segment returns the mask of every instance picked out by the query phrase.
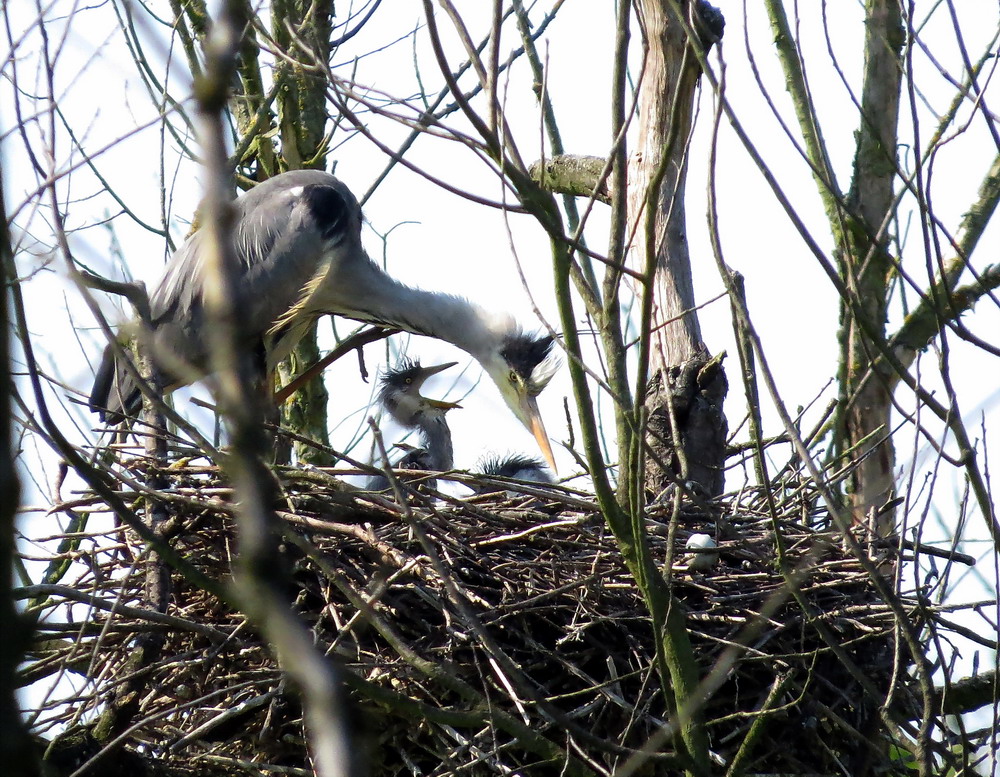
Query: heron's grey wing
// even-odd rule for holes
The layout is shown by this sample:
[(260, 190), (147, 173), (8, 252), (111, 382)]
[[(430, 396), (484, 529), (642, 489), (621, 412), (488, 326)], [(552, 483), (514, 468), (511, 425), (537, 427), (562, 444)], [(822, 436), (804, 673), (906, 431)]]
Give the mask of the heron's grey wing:
[[(288, 220), (288, 227), (274, 243), (269, 258), (253, 271), (254, 279), (250, 286), (281, 290), (270, 299), (258, 299), (256, 305), (267, 305), (280, 298), (282, 304), (274, 317), (266, 339), (269, 363), (273, 365), (284, 358), (318, 315), (340, 312), (340, 306), (331, 303), (329, 291), (351, 285), (350, 268), (355, 265), (372, 266), (361, 245), (361, 210), (354, 196), (342, 183), (331, 177), (329, 183), (301, 186)], [(361, 282), (353, 285), (347, 296), (366, 293), (367, 284)], [(268, 315), (276, 311), (272, 303), (267, 310)]]
[[(319, 253), (318, 240), (314, 230), (304, 228), (301, 210), (302, 186), (272, 186), (261, 194), (256, 189), (236, 202), (238, 210), (233, 244), (238, 264), (236, 281), (237, 301), (241, 316), (240, 347), (254, 347), (276, 319), (296, 301), (303, 287), (315, 271)], [(151, 300), (156, 349), (181, 358), (194, 368), (194, 374), (181, 379), (186, 383), (208, 371), (210, 359), (209, 343), (205, 335), (205, 262), (204, 235), (200, 231), (190, 237), (173, 257)]]
[[(253, 347), (283, 315), (300, 301), (311, 280), (317, 276), (331, 235), (352, 233), (360, 247), (360, 207), (348, 188), (329, 173), (314, 170), (289, 172), (265, 181), (237, 200), (237, 226), (232, 240), (239, 263), (237, 304), (243, 315), (242, 347)], [(209, 366), (209, 345), (205, 335), (204, 287), (205, 277), (204, 234), (200, 231), (190, 236), (172, 257), (150, 299), (153, 330), (153, 350), (169, 384), (185, 384), (207, 373)], [(138, 390), (107, 350), (91, 394), (92, 408), (110, 410), (112, 418), (123, 409), (138, 406)], [(292, 346), (297, 338), (287, 337)]]
[(238, 256), (249, 258), (244, 267), (241, 290), (244, 318), (260, 336), (268, 332), (278, 320), (299, 302), (309, 282), (325, 267), (324, 252), (326, 241), (312, 212), (313, 186), (298, 186), (283, 190), (262, 201), (242, 218), (236, 239)]
[[(199, 248), (201, 240), (199, 232), (188, 238), (170, 259), (162, 277), (150, 297), (150, 310), (154, 333), (154, 351), (161, 352), (167, 347), (177, 357), (184, 356), (186, 361), (196, 364), (204, 363), (203, 349), (200, 345), (196, 327), (191, 320), (201, 306), (195, 301), (200, 293)], [(89, 399), (90, 410), (100, 414), (102, 420), (115, 425), (139, 409), (140, 392), (134, 380), (109, 345), (104, 350), (101, 364), (97, 372)], [(168, 383), (176, 382), (176, 378), (169, 374), (165, 376)]]
[[(189, 383), (203, 375), (208, 369), (208, 346), (204, 334), (204, 234), (200, 230), (187, 238), (168, 263), (163, 276), (150, 298), (151, 320), (153, 331), (153, 352), (163, 368), (169, 372), (171, 382)], [(191, 374), (178, 374), (189, 369)]]
[(138, 410), (140, 395), (138, 387), (117, 358), (111, 345), (107, 345), (103, 353), (101, 363), (96, 374), (88, 402), (91, 411), (99, 414), (102, 421), (112, 425), (120, 423), (128, 415), (132, 415)]

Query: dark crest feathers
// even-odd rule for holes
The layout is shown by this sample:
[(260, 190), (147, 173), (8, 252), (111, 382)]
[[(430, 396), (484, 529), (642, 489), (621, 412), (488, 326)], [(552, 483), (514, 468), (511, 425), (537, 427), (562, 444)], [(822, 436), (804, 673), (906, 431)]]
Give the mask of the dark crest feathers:
[[(501, 351), (501, 355), (510, 366), (530, 385), (534, 385), (537, 391), (541, 391), (550, 376), (539, 376), (536, 372), (537, 368), (548, 358), (551, 353), (553, 345), (553, 338), (549, 335), (536, 336), (523, 333), (517, 333), (510, 336)], [(539, 381), (544, 377), (544, 382)]]
[(396, 391), (404, 389), (416, 378), (421, 368), (419, 361), (402, 357), (398, 364), (394, 367), (385, 371), (380, 379), (379, 400), (384, 403), (389, 395)]
[(518, 473), (522, 473), (526, 470), (541, 472), (545, 471), (545, 465), (539, 459), (521, 454), (512, 454), (505, 456), (494, 455), (484, 460), (479, 467), (481, 474), (490, 477), (501, 477), (510, 478), (517, 477)]

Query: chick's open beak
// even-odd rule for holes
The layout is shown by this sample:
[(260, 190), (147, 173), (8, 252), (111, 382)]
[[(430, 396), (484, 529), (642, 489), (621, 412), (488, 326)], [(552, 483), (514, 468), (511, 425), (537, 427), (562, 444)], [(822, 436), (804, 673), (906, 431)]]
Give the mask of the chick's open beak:
[(451, 367), (456, 365), (457, 361), (428, 367), (422, 367), (420, 370), (420, 380), (422, 381)]
[(459, 409), (463, 406), (457, 403), (441, 400), (429, 399), (429, 398), (425, 400), (429, 405), (442, 410)]
[(528, 427), (535, 438), (546, 461), (554, 474), (558, 473), (553, 453), (535, 398), (530, 396), (522, 398), (521, 405)]
[[(444, 364), (421, 368), (417, 379), (416, 386), (418, 392), (425, 381), (432, 376), (444, 371), (456, 365), (458, 362), (450, 362)], [(452, 409), (461, 408), (459, 404), (442, 400), (438, 400), (427, 398), (423, 398), (426, 403), (431, 406), (446, 411)]]

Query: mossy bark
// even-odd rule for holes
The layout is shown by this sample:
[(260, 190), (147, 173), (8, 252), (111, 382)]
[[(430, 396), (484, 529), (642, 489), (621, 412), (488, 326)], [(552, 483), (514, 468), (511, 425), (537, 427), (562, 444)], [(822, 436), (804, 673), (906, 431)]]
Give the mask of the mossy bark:
[[(864, 80), (861, 119), (851, 188), (847, 198), (849, 215), (840, 257), (842, 277), (853, 300), (842, 300), (841, 401), (842, 443), (856, 464), (851, 480), (850, 499), (856, 521), (886, 503), (893, 493), (895, 456), (890, 431), (892, 377), (890, 368), (878, 359), (870, 338), (860, 320), (861, 316), (880, 338), (885, 339), (889, 288), (893, 266), (889, 251), (889, 226), (893, 219), (898, 117), (902, 70), (900, 54), (904, 39), (899, 5), (891, 0), (868, 0), (867, 9)], [(883, 535), (893, 531), (894, 515), (892, 510), (882, 513), (879, 529)]]
[[(327, 128), (326, 78), (313, 67), (318, 63), (324, 65), (329, 61), (334, 0), (280, 0), (272, 7), (273, 33), (276, 41), (297, 61), (293, 64), (286, 64), (287, 76), (277, 93), (278, 125), (281, 142), (280, 171), (303, 168), (322, 169), (326, 167), (325, 141)], [(308, 382), (281, 407), (281, 424), (296, 433), (320, 444), (322, 448), (296, 442), (294, 448), (298, 462), (322, 466), (335, 463), (325, 449), (329, 448), (327, 409), (329, 396), (321, 374)], [(316, 329), (314, 325), (297, 345), (290, 356), (278, 369), (278, 383), (283, 386), (320, 358)], [(295, 32), (294, 40), (289, 29)]]

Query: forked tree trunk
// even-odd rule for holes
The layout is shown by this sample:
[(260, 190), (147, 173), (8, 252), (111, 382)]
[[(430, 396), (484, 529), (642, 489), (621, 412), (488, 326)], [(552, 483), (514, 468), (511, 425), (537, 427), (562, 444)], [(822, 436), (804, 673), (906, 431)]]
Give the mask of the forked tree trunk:
[[(641, 270), (655, 262), (652, 318), (651, 385), (647, 400), (650, 455), (646, 470), (646, 489), (655, 496), (676, 479), (696, 482), (707, 495), (722, 493), (724, 451), (727, 426), (721, 407), (727, 390), (726, 378), (718, 363), (712, 363), (703, 342), (696, 312), (685, 218), (684, 195), (687, 150), (696, 87), (700, 66), (679, 20), (674, 17), (666, 0), (640, 0), (638, 6), (646, 53), (639, 92), (637, 145), (629, 163), (628, 224), (633, 233), (630, 251), (632, 267)], [(695, 25), (703, 26), (685, 0), (681, 5)]]

